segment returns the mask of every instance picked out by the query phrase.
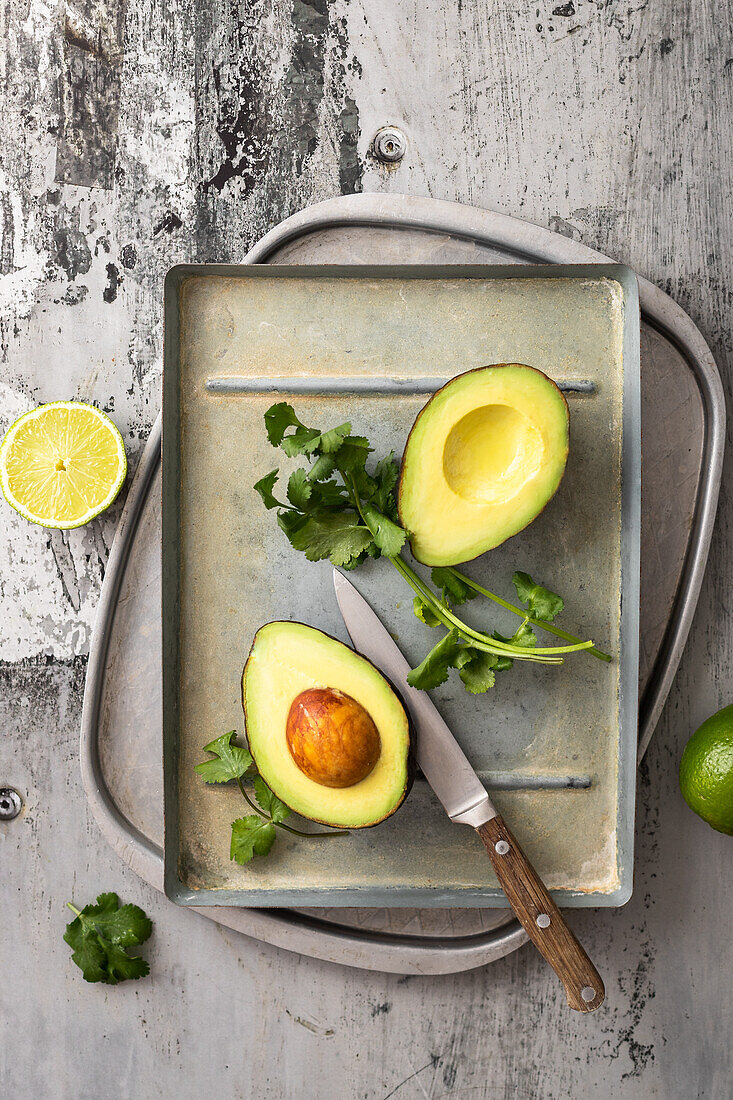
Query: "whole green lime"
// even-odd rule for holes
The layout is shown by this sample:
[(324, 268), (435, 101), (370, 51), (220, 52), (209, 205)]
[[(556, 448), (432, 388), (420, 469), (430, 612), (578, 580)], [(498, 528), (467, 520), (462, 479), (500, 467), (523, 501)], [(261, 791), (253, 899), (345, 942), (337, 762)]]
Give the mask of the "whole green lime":
[(682, 794), (691, 809), (718, 831), (733, 835), (733, 704), (724, 708), (706, 720), (690, 738), (684, 750), (680, 764), (679, 781)]

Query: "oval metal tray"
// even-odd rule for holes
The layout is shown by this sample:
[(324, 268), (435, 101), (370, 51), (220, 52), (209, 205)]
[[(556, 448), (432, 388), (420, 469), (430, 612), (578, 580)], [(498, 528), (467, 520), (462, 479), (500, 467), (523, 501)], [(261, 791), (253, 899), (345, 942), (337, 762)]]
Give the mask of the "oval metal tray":
[[(719, 374), (707, 345), (689, 317), (662, 291), (640, 278), (642, 321), (643, 486), (640, 758), (647, 747), (676, 670), (695, 609), (707, 557), (721, 474), (725, 412)], [(81, 744), (82, 776), (89, 804), (106, 838), (137, 874), (161, 891), (163, 886), (162, 831), (160, 573), (160, 424), (157, 420), (139, 464), (115, 538), (100, 599), (85, 688)], [(566, 238), (512, 218), (451, 203), (404, 196), (360, 195), (333, 199), (304, 210), (276, 227), (245, 257), (248, 263), (335, 263), (596, 262), (607, 258)], [(222, 906), (197, 910), (210, 919), (264, 941), (311, 956), (363, 968), (406, 974), (440, 974), (470, 969), (497, 960), (526, 942), (526, 934), (506, 910), (242, 909)]]

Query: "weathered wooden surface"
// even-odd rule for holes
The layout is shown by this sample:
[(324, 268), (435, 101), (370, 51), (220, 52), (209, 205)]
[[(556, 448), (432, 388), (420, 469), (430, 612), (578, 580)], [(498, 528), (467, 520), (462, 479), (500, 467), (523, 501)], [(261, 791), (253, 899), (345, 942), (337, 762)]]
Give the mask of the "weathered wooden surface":
[[(730, 391), (731, 349), (731, 5), (573, 0), (570, 4), (388, 3), (383, 0), (126, 1), (80, 0), (71, 7), (40, 0), (9, 0), (4, 26), (0, 209), (0, 414), (3, 426), (35, 402), (70, 396), (93, 400), (113, 413), (135, 458), (158, 408), (161, 364), (161, 281), (168, 264), (183, 259), (237, 260), (265, 229), (304, 204), (345, 190), (396, 190), (473, 202), (547, 225), (627, 262), (676, 296), (709, 338)], [(94, 608), (118, 510), (78, 533), (51, 533), (25, 525), (2, 504), (0, 604), (3, 692), (0, 776), (28, 799), (25, 816), (0, 828), (3, 931), (0, 941), (0, 1082), (3, 1094), (25, 1097), (193, 1097), (215, 1089), (221, 1097), (399, 1097), (729, 1097), (731, 1089), (731, 842), (691, 816), (680, 799), (675, 774), (682, 743), (701, 718), (732, 698), (733, 644), (728, 609), (733, 570), (728, 534), (733, 514), (727, 467), (710, 567), (686, 655), (640, 779), (635, 896), (624, 910), (569, 915), (607, 983), (607, 1006), (590, 1018), (567, 1012), (554, 977), (530, 948), (484, 970), (455, 977), (403, 979), (340, 969), (258, 945), (172, 906), (140, 884), (108, 849), (87, 813), (78, 775), (77, 740), (84, 669)], [(152, 979), (111, 990), (83, 984), (61, 939), (66, 898), (84, 901), (109, 887), (144, 905), (155, 919)], [(386, 122), (402, 124), (410, 139), (406, 161), (389, 174), (367, 152), (373, 132)]]

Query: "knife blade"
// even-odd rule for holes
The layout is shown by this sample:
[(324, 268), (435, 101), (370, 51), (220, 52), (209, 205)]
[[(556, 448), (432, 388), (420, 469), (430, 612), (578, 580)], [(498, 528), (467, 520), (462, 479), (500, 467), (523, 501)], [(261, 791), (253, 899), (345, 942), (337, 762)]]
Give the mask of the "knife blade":
[(477, 826), (496, 816), (497, 812), (486, 791), (455, 738), (430, 698), (425, 692), (411, 687), (407, 682), (410, 665), (369, 604), (356, 589), (338, 570), (334, 570), (333, 579), (337, 601), (347, 630), (356, 650), (367, 658), (396, 683), (408, 707), (418, 732), (416, 751), (417, 761), (424, 775), (452, 821)]
[(537, 948), (562, 980), (570, 1007), (581, 1012), (594, 1012), (603, 1002), (605, 995), (603, 982), (586, 953), (566, 923), (539, 876), (492, 803), (489, 796), (455, 738), (426, 692), (411, 687), (406, 681), (410, 666), (394, 640), (367, 601), (339, 571), (333, 570), (335, 593), (344, 623), (356, 650), (368, 659), (394, 683), (408, 709), (417, 733), (417, 761), (427, 780), (453, 822), (474, 826), (484, 844), (500, 883), (515, 913)]

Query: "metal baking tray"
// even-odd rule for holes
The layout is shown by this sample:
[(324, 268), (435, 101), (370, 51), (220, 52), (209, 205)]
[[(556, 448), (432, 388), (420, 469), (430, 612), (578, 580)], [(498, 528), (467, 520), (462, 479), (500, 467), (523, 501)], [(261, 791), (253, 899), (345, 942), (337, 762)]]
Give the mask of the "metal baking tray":
[[(264, 430), (263, 415), (274, 399), (290, 396), (305, 424), (330, 426), (348, 420), (382, 453), (400, 453), (413, 421), (430, 394), (459, 372), (491, 362), (527, 362), (544, 370), (564, 389), (572, 407), (570, 458), (558, 495), (527, 530), (467, 568), (483, 583), (511, 594), (511, 572), (523, 569), (564, 594), (564, 618), (617, 657), (610, 666), (581, 655), (559, 669), (518, 666), (488, 696), (471, 697), (456, 679), (433, 693), (456, 735), (560, 905), (622, 905), (631, 894), (637, 717), (640, 502), (639, 312), (636, 277), (623, 265), (205, 266), (177, 266), (167, 276), (163, 417), (163, 718), (166, 834), (166, 893), (179, 904), (431, 906), (508, 906), (478, 837), (452, 824), (420, 776), (401, 812), (380, 826), (313, 846), (288, 838), (263, 861), (241, 867), (229, 859), (230, 825), (242, 812), (237, 787), (208, 788), (194, 771), (204, 744), (227, 729), (242, 728), (240, 674), (253, 637), (260, 625), (277, 618), (304, 621), (348, 641), (334, 598), (329, 563), (310, 564), (288, 544), (251, 486), (277, 462)], [(435, 641), (415, 616), (403, 580), (386, 563), (368, 561), (355, 578), (415, 665)], [(489, 609), (489, 625), (509, 633), (511, 616), (496, 617)]]
[[(640, 278), (642, 317), (642, 418), (645, 447), (643, 468), (640, 756), (648, 743), (684, 645), (701, 583), (716, 506), (722, 460), (724, 411), (720, 381), (711, 353), (692, 321), (667, 295)], [(162, 775), (156, 759), (161, 739), (160, 538), (160, 418), (139, 464), (108, 563), (90, 655), (82, 725), (81, 761), (84, 785), (91, 808), (107, 840), (143, 879), (162, 890)], [(261, 241), (247, 257), (255, 262), (294, 263), (367, 261), (452, 262), (592, 262), (606, 259), (577, 243), (502, 215), (427, 199), (372, 195), (330, 200), (290, 218)], [(222, 906), (200, 910), (211, 919), (270, 943), (326, 960), (395, 973), (449, 973), (486, 964), (521, 946), (525, 934), (506, 911), (478, 909), (357, 909), (279, 910)]]

